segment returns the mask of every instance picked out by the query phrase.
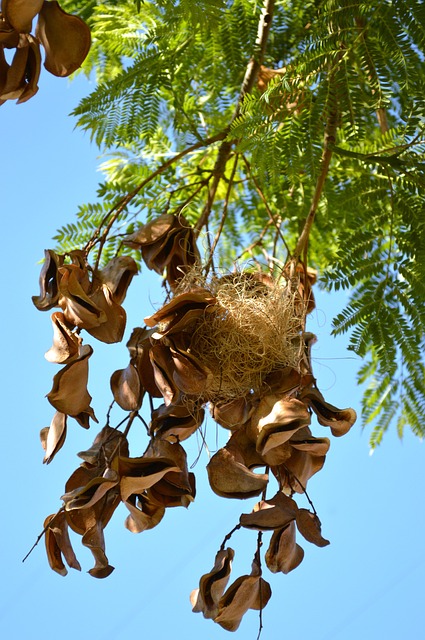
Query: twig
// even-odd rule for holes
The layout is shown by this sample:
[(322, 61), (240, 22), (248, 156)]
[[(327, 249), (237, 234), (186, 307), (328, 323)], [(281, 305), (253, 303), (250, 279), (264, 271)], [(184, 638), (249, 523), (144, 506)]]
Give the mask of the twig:
[[(232, 124), (239, 115), (245, 95), (251, 92), (254, 86), (255, 80), (264, 58), (273, 15), (275, 0), (265, 0), (259, 21), (256, 41), (253, 54), (247, 66), (241, 88), (237, 104), (229, 126), (229, 131)], [(199, 236), (200, 231), (205, 225), (210, 213), (217, 191), (220, 182), (224, 174), (227, 162), (231, 153), (233, 145), (236, 141), (223, 140), (218, 150), (217, 156), (213, 171), (214, 179), (208, 194), (207, 202), (195, 226), (195, 235)]]
[[(336, 108), (332, 107), (330, 111), (326, 125), (324, 137), (324, 146), (321, 163), (321, 170), (317, 180), (310, 209), (305, 222), (292, 257), (293, 263), (297, 262), (300, 256), (307, 251), (309, 236), (327, 177), (332, 156), (332, 148), (336, 141), (337, 123), (338, 116)], [(329, 80), (332, 91), (332, 75)]]
[(261, 555), (260, 551), (262, 546), (262, 538), (263, 532), (259, 530), (257, 538), (257, 550), (255, 556), (256, 561), (258, 565), (260, 574), (259, 587), (259, 629), (257, 637), (257, 640), (259, 640), (262, 632), (263, 626), (263, 619), (262, 615), (263, 611), (263, 602), (262, 583), (261, 579), (262, 573), (261, 559)]
[(138, 412), (137, 410), (131, 412), (128, 418), (128, 422), (124, 431), (123, 432), (123, 437), (127, 437), (133, 422), (135, 418), (139, 416)]
[(220, 550), (224, 550), (226, 544), (233, 534), (236, 531), (240, 529), (242, 525), (241, 524), (237, 524), (225, 537), (223, 540), (222, 544), (220, 546)]
[(182, 212), (185, 207), (193, 200), (194, 200), (199, 193), (208, 183), (209, 179), (206, 179), (198, 186), (196, 190), (191, 193), (184, 201), (179, 204), (173, 212), (175, 216), (176, 215)]
[[(191, 464), (190, 469), (195, 468), (201, 456), (204, 447), (208, 455), (210, 458), (210, 453), (208, 445), (206, 441), (206, 434), (207, 426), (205, 423), (204, 432), (202, 430), (202, 426), (198, 427), (196, 431), (198, 448), (198, 453), (193, 463)], [(199, 445), (199, 439), (198, 441), (199, 433), (201, 438), (201, 445)]]
[(243, 255), (245, 253), (252, 253), (252, 250), (256, 247), (260, 245), (269, 228), (273, 223), (273, 221), (269, 220), (264, 226), (260, 234), (256, 240), (243, 250), (243, 252), (236, 257), (236, 261), (240, 259)]
[[(131, 201), (146, 185), (172, 165), (190, 153), (204, 146), (209, 146), (217, 141), (222, 140), (227, 136), (228, 131), (224, 130), (213, 136), (205, 140), (199, 141), (188, 147), (179, 153), (173, 156), (163, 163), (135, 188), (112, 207), (104, 217), (95, 231), (92, 237), (85, 247), (86, 254), (94, 247), (96, 243), (100, 243), (99, 254), (100, 254), (107, 237), (110, 229), (120, 214)], [(107, 222), (107, 225), (101, 235), (102, 229)]]
[(220, 224), (213, 242), (210, 248), (210, 253), (209, 258), (205, 266), (205, 272), (207, 276), (213, 260), (213, 255), (224, 227), (227, 215), (229, 201), (238, 162), (238, 154), (236, 154), (235, 159), (232, 170), (229, 180), (224, 202), (222, 214)]
[(258, 26), (257, 36), (254, 48), (254, 53), (248, 64), (242, 84), (240, 99), (235, 117), (239, 114), (240, 104), (244, 96), (252, 91), (257, 74), (264, 59), (268, 38), (271, 26), (274, 9), (275, 0), (265, 0)]
[(106, 426), (109, 426), (110, 422), (110, 417), (112, 409), (115, 403), (115, 399), (114, 401), (113, 399), (108, 409), (106, 416)]
[[(317, 512), (312, 501), (309, 496), (305, 487), (294, 473), (287, 468), (285, 464), (281, 465), (284, 467), (287, 472), (289, 477), (292, 475), (293, 477), (300, 486), (315, 515), (317, 516)], [(294, 491), (294, 490), (291, 484), (291, 490)], [(279, 480), (280, 482), (280, 477)]]
[(151, 414), (155, 409), (153, 401), (153, 398), (151, 394), (149, 392), (148, 395), (150, 408)]
[(144, 426), (146, 430), (148, 436), (151, 436), (151, 434), (149, 426), (144, 418), (139, 414), (137, 414), (137, 416)]
[(274, 225), (276, 229), (277, 233), (282, 241), (288, 253), (289, 257), (291, 254), (290, 250), (281, 231), (280, 226), (280, 217), (276, 219), (268, 204), (266, 199), (262, 191), (258, 182), (252, 172), (250, 163), (243, 154), (243, 159), (246, 166), (249, 176), (253, 182), (256, 189), (265, 207), (270, 220)]
[(37, 537), (36, 541), (28, 552), (22, 560), (22, 562), (25, 562), (26, 560), (38, 544), (47, 531), (47, 529), (51, 527), (53, 523), (61, 513), (66, 509), (63, 505), (43, 529), (41, 533)]

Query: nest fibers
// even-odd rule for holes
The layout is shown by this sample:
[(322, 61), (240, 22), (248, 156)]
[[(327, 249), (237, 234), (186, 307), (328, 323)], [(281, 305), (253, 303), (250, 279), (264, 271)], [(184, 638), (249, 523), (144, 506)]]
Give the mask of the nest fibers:
[(270, 277), (263, 274), (242, 272), (213, 278), (208, 282), (201, 276), (193, 271), (184, 278), (178, 292), (186, 291), (198, 287), (207, 288), (216, 299), (216, 304), (195, 323), (189, 351), (212, 373), (211, 381), (202, 400), (214, 402), (226, 401), (259, 391), (266, 376), (274, 370), (289, 366), (299, 371), (302, 352), (302, 342), (298, 294), (287, 287), (279, 285)]

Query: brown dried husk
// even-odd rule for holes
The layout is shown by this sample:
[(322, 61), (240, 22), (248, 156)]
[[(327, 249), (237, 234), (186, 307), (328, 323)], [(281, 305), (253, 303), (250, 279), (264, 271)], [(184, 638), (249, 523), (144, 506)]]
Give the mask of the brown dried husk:
[(193, 327), (190, 351), (213, 375), (202, 397), (203, 402), (222, 402), (260, 392), (263, 381), (271, 371), (288, 366), (299, 370), (302, 351), (301, 318), (295, 308), (295, 296), (299, 295), (284, 284), (278, 284), (268, 277), (256, 273), (242, 272), (215, 277), (209, 282), (193, 269), (183, 280), (177, 292), (182, 293), (197, 287), (208, 289), (216, 299), (216, 304), (198, 319)]

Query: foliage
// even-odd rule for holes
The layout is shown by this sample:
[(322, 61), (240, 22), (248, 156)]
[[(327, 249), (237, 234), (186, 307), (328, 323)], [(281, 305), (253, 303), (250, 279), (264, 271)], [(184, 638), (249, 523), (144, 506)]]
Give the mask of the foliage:
[[(207, 467), (211, 488), (220, 496), (242, 499), (262, 495), (258, 503), (223, 540), (211, 572), (203, 575), (191, 598), (194, 609), (229, 630), (236, 630), (249, 607), (261, 612), (272, 593), (261, 573), (262, 532), (273, 531), (265, 562), (270, 571), (288, 573), (301, 563), (304, 551), (295, 541), (296, 530), (317, 546), (325, 546), (320, 520), (306, 492), (307, 481), (323, 467), (330, 440), (314, 437), (309, 427), (312, 414), (337, 437), (345, 434), (357, 419), (354, 411), (328, 405), (317, 387), (309, 355), (315, 337), (306, 332), (306, 316), (314, 307), (312, 288), (316, 281), (331, 292), (348, 288), (351, 299), (334, 321), (334, 335), (350, 331), (350, 348), (364, 360), (357, 378), (364, 386), (363, 425), (373, 424), (371, 447), (377, 446), (392, 423), (401, 436), (407, 425), (421, 438), (425, 431), (425, 310), (425, 224), (423, 219), (425, 172), (424, 69), (425, 10), (420, 0), (310, 0), (265, 0), (261, 6), (253, 0), (173, 0), (88, 2), (80, 13), (91, 29), (93, 44), (83, 71), (96, 77), (98, 87), (73, 110), (79, 127), (89, 132), (106, 157), (98, 201), (81, 206), (76, 220), (56, 232), (57, 249), (47, 251), (35, 304), (41, 311), (60, 307), (52, 316), (54, 339), (46, 359), (63, 365), (47, 398), (56, 411), (51, 424), (40, 433), (48, 464), (64, 445), (68, 416), (86, 429), (95, 418), (87, 388), (88, 362), (93, 350), (82, 342), (81, 330), (108, 344), (122, 340), (126, 319), (122, 301), (138, 267), (152, 269), (163, 276), (167, 295), (164, 307), (145, 319), (146, 327), (134, 329), (129, 342), (130, 365), (111, 374), (112, 402), (105, 425), (66, 484), (62, 508), (45, 520), (47, 553), (53, 570), (65, 575), (65, 564), (80, 569), (67, 534), (68, 525), (94, 553), (93, 577), (104, 578), (113, 570), (105, 553), (103, 531), (120, 501), (130, 510), (125, 526), (135, 533), (157, 526), (167, 507), (188, 506), (195, 496), (195, 475), (188, 471), (182, 442), (200, 429), (207, 406), (214, 420), (232, 433), (227, 443), (212, 456)], [(242, 576), (227, 588), (234, 552), (226, 543), (241, 526), (259, 531), (251, 574)], [(127, 436), (136, 418), (143, 422), (150, 441), (144, 454), (130, 458)], [(148, 426), (139, 413), (145, 395), (149, 397), (151, 420)], [(114, 429), (110, 425), (113, 404), (127, 415)], [(265, 496), (270, 475), (279, 486), (274, 498)], [(299, 508), (293, 496), (304, 493), (312, 510)], [(75, 1), (62, 4), (71, 13), (79, 11)]]
[[(423, 285), (424, 269), (423, 253), (425, 226), (423, 221), (424, 151), (424, 69), (425, 9), (419, 0), (371, 1), (276, 1), (272, 28), (257, 83), (238, 106), (241, 83), (253, 51), (261, 6), (250, 0), (200, 2), (192, 0), (133, 3), (127, 2), (92, 2), (80, 13), (92, 28), (93, 45), (85, 70), (96, 74), (98, 86), (74, 111), (79, 127), (86, 129), (109, 158), (103, 165), (106, 181), (99, 189), (100, 204), (83, 206), (78, 215), (78, 230), (71, 225), (61, 230), (56, 238), (62, 251), (89, 241), (103, 212), (143, 181), (166, 160), (198, 141), (201, 146), (151, 179), (124, 208), (105, 244), (106, 258), (121, 250), (117, 237), (137, 220), (183, 209), (188, 220), (216, 233), (225, 208), (225, 225), (216, 253), (221, 266), (229, 267), (235, 259), (279, 259), (283, 264), (295, 248), (297, 239), (313, 201), (323, 162), (323, 132), (330, 117), (336, 118), (335, 134), (329, 146), (332, 158), (308, 245), (308, 262), (320, 272), (320, 284), (329, 289), (350, 288), (352, 297), (345, 310), (334, 320), (334, 333), (351, 332), (350, 348), (365, 359), (358, 381), (367, 385), (363, 400), (363, 422), (375, 424), (370, 443), (374, 448), (394, 419), (400, 435), (407, 424), (420, 436), (424, 436), (424, 386), (421, 355), (424, 343)], [(200, 217), (213, 181), (220, 142), (202, 145), (202, 141), (220, 132), (226, 132), (231, 145), (208, 216)], [(77, 2), (64, 2), (65, 10), (78, 11)], [(236, 161), (230, 194), (225, 189)], [(266, 78), (265, 67), (280, 73)]]

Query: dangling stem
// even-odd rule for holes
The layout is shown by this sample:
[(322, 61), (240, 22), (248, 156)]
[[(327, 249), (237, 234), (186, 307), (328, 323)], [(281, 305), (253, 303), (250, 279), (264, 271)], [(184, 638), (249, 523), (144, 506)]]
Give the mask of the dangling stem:
[[(247, 66), (241, 88), (237, 104), (229, 125), (228, 130), (230, 130), (232, 124), (239, 115), (245, 95), (252, 91), (259, 70), (264, 58), (274, 10), (275, 0), (265, 0), (258, 25), (257, 37), (254, 48), (253, 54)], [(226, 139), (220, 145), (213, 171), (214, 179), (208, 194), (207, 202), (195, 226), (195, 234), (199, 237), (200, 230), (204, 227), (209, 216), (214, 202), (219, 184), (224, 174), (227, 162), (231, 153), (233, 144), (238, 141), (234, 140), (230, 141)]]
[(205, 275), (207, 276), (211, 267), (213, 263), (213, 258), (215, 250), (224, 227), (225, 222), (227, 217), (228, 205), (235, 175), (239, 157), (236, 153), (234, 162), (229, 180), (224, 203), (222, 215), (219, 227), (213, 242), (210, 248), (210, 253), (209, 258), (205, 266)]
[(152, 436), (151, 435), (150, 431), (149, 426), (144, 418), (139, 414), (137, 414), (137, 416), (144, 426), (146, 430), (148, 436)]
[(259, 640), (262, 632), (263, 626), (262, 611), (263, 613), (262, 589), (262, 585), (261, 578), (262, 574), (261, 557), (261, 552), (260, 552), (262, 545), (262, 538), (263, 532), (259, 530), (257, 538), (257, 550), (255, 555), (255, 559), (258, 565), (260, 575), (259, 586), (259, 598), (260, 602), (259, 613), (259, 629), (257, 637), (257, 640)]
[(22, 562), (25, 562), (26, 560), (38, 544), (47, 531), (47, 529), (51, 527), (53, 523), (57, 518), (65, 509), (63, 505), (56, 513), (53, 517), (43, 529), (41, 533), (37, 537), (36, 541), (28, 552), (22, 560)]
[[(190, 153), (204, 146), (209, 146), (217, 141), (222, 140), (227, 136), (228, 130), (224, 130), (213, 136), (205, 140), (199, 141), (188, 147), (179, 153), (173, 156), (163, 163), (135, 188), (112, 207), (104, 217), (95, 231), (91, 239), (86, 245), (84, 249), (87, 254), (99, 242), (99, 246), (98, 259), (96, 265), (98, 267), (99, 257), (108, 236), (110, 230), (117, 219), (124, 209), (139, 192), (156, 177), (161, 174), (172, 165)], [(101, 234), (101, 230), (106, 224), (106, 226)]]
[(237, 524), (225, 537), (223, 540), (222, 544), (220, 546), (220, 550), (224, 550), (226, 544), (233, 534), (236, 531), (240, 529), (242, 525), (241, 524)]
[(106, 417), (106, 426), (109, 426), (110, 422), (110, 417), (112, 409), (115, 403), (115, 400), (113, 400), (110, 405), (107, 412)]
[(271, 223), (275, 226), (276, 232), (280, 238), (286, 249), (289, 257), (291, 253), (285, 239), (282, 234), (280, 227), (280, 216), (276, 217), (271, 210), (261, 189), (255, 177), (252, 172), (250, 163), (248, 161), (245, 156), (242, 156), (248, 171), (249, 178), (253, 181), (255, 187), (260, 197), (264, 204)]
[(127, 437), (133, 422), (135, 418), (139, 416), (138, 411), (132, 411), (129, 416), (127, 425), (123, 433), (123, 437)]
[[(316, 213), (322, 194), (328, 173), (333, 151), (332, 148), (336, 141), (338, 114), (337, 109), (335, 105), (330, 105), (330, 109), (326, 125), (324, 137), (324, 147), (321, 162), (321, 170), (316, 182), (316, 185), (310, 209), (306, 219), (295, 249), (292, 258), (295, 264), (302, 254), (306, 254), (308, 245), (309, 237)], [(330, 86), (331, 99), (337, 99), (332, 94), (332, 86), (333, 78), (332, 73), (329, 80)]]
[[(293, 477), (300, 486), (306, 498), (310, 505), (313, 510), (315, 516), (316, 515), (317, 517), (317, 512), (312, 501), (309, 496), (305, 488), (297, 476), (291, 472), (289, 470), (286, 466), (285, 464), (281, 465), (284, 467), (288, 474), (288, 477), (293, 476)], [(293, 489), (291, 484), (290, 484), (292, 492), (294, 492), (294, 489)]]

